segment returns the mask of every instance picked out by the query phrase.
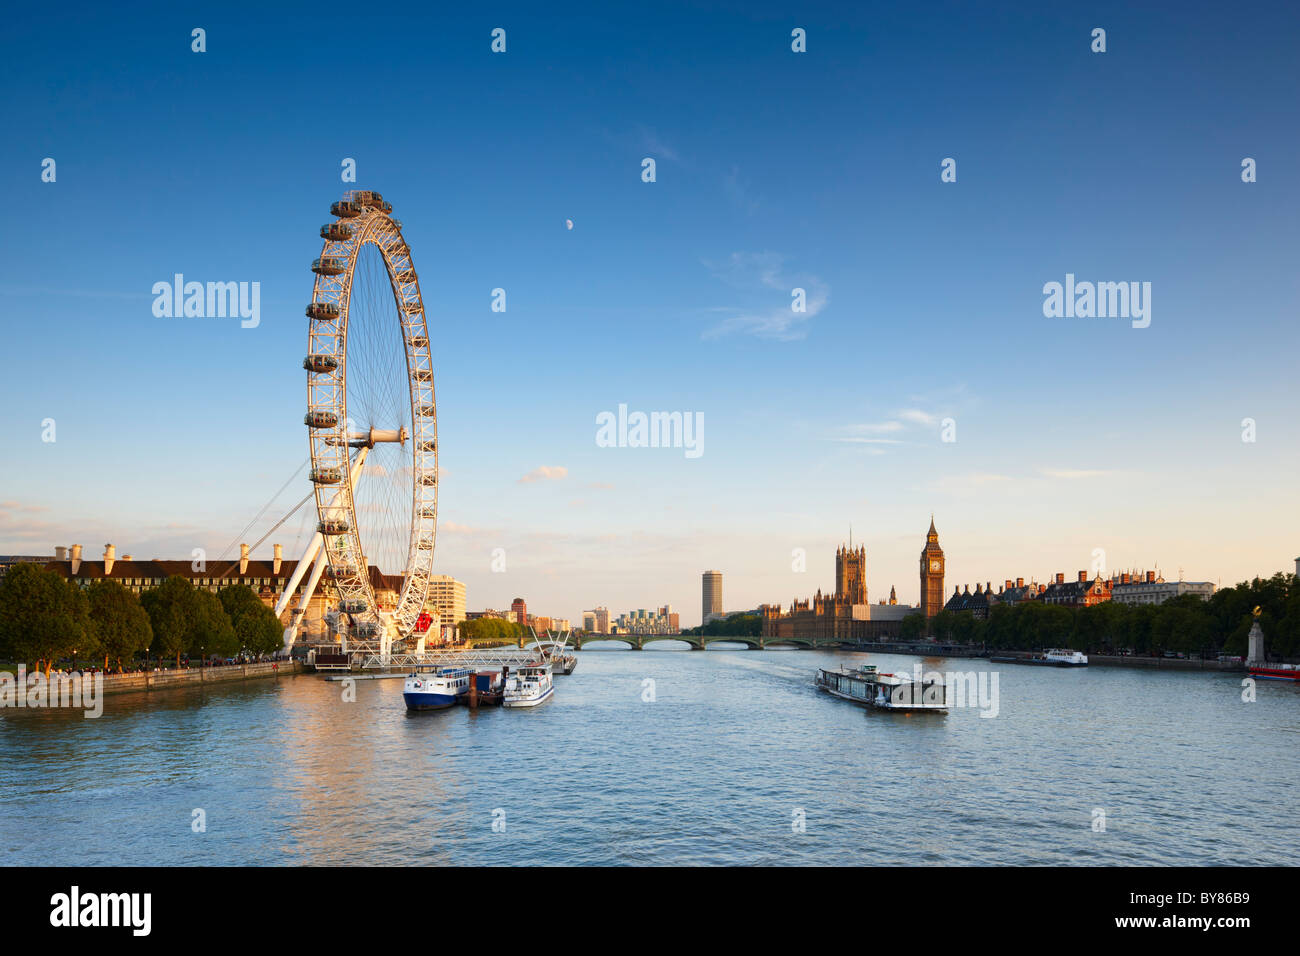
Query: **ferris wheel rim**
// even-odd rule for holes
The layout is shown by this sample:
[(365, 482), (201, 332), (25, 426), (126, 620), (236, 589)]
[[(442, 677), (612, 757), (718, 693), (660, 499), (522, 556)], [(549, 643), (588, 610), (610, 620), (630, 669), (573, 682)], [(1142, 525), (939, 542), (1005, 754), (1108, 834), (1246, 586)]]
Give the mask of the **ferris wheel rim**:
[[(371, 190), (352, 190), (330, 208), (336, 219), (321, 228), (322, 251), (312, 268), (316, 275), (309, 315), (307, 418), (318, 526), (340, 612), (349, 616), (357, 632), (370, 626), (382, 634), (391, 620), (399, 639), (410, 637), (423, 610), (432, 577), (438, 498), (438, 454), (436, 406), (428, 326), (418, 276), (399, 221), (391, 217), (391, 206)], [(399, 430), (378, 437), (372, 422), (367, 435), (355, 431), (348, 415), (348, 336), (354, 279), (360, 257), (367, 245), (376, 247), (383, 261), (397, 313), (403, 347), (411, 429), (399, 422)], [(411, 504), (406, 559), (396, 606), (390, 611), (380, 610), (356, 507), (356, 488), (366, 456), (378, 441), (401, 441), (410, 440)]]

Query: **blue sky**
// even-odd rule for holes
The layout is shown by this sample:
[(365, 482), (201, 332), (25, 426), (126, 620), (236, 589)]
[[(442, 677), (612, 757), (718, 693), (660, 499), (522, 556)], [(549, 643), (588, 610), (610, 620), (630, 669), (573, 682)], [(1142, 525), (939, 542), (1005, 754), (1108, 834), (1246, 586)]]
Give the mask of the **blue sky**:
[[(218, 554), (306, 458), (304, 371), (311, 272), (344, 157), (357, 159), (359, 187), (381, 189), (406, 227), (434, 335), (443, 476), (437, 567), (468, 582), (470, 607), (502, 606), (521, 594), (535, 610), (579, 619), (582, 608), (673, 605), (697, 622), (702, 569), (722, 568), (728, 609), (790, 599), (833, 584), (833, 550), (849, 532), (867, 546), (870, 596), (917, 601), (917, 556), (933, 511), (954, 584), (1085, 569), (1101, 547), (1111, 568), (1142, 566), (1225, 583), (1288, 566), (1300, 549), (1296, 505), (1297, 132), (1299, 15), (1287, 5), (955, 4), (802, 7), (739, 3), (632, 8), (499, 6), (471, 14), (313, 4), (288, 13), (241, 5), (15, 14), (0, 43), (9, 231), (0, 276), (5, 467), (0, 490), (0, 552), (42, 552), (77, 541), (96, 557), (107, 540), (136, 557), (181, 557), (197, 546)], [(261, 282), (261, 326), (241, 330), (238, 320), (154, 318), (150, 287), (180, 271), (188, 280)], [(705, 453), (595, 446), (595, 415), (618, 407), (702, 413)], [(1152, 321), (1044, 318), (1042, 285), (1065, 278), (1152, 283)], [(305, 525), (295, 518), (275, 535), (291, 552)], [(801, 317), (789, 309), (795, 285), (817, 303)], [(191, 28), (207, 29), (207, 53), (190, 52)], [(489, 52), (492, 28), (507, 30), (507, 53)], [(1258, 183), (1241, 182), (1242, 157), (1258, 161)], [(1090, 52), (1092, 28), (1107, 29), (1107, 53)], [(944, 157), (957, 160), (957, 183), (939, 182)], [(807, 53), (790, 51), (792, 28), (807, 30)], [(40, 181), (42, 158), (57, 160), (57, 182)], [(645, 156), (657, 159), (657, 182), (640, 181)], [(489, 310), (495, 287), (507, 289), (507, 312)], [(939, 441), (942, 418), (956, 420), (956, 442)], [(792, 549), (807, 550), (808, 572), (792, 572)], [(490, 571), (492, 549), (506, 549), (506, 573)], [(269, 512), (308, 491), (300, 478)], [(56, 419), (57, 442), (41, 442), (43, 419)], [(1240, 440), (1245, 417), (1257, 421), (1257, 442)], [(561, 478), (519, 481), (543, 466)]]

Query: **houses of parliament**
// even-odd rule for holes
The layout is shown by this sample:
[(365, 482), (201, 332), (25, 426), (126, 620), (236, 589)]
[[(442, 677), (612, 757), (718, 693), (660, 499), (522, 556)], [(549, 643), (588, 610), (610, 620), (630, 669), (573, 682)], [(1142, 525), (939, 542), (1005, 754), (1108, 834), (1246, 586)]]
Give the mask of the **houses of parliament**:
[(891, 585), (889, 599), (870, 604), (866, 579), (866, 547), (841, 546), (836, 553), (836, 579), (834, 593), (824, 594), (820, 589), (809, 599), (794, 599), (785, 613), (779, 605), (764, 604), (760, 608), (763, 638), (775, 641), (796, 639), (818, 643), (879, 641), (901, 637), (903, 619), (912, 614), (921, 614), (926, 622), (944, 607), (944, 556), (932, 518), (919, 559), (920, 606), (898, 605), (895, 588)]

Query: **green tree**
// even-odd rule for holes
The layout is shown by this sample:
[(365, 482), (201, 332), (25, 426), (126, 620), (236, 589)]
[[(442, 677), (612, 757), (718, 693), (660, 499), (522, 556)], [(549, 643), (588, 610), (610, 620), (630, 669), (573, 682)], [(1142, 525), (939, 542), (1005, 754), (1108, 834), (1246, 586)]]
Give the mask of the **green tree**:
[(926, 635), (927, 623), (925, 615), (921, 613), (912, 613), (905, 616), (901, 622), (900, 631), (901, 640), (912, 641), (921, 639)]
[(94, 644), (86, 597), (76, 585), (67, 581), (58, 573), (46, 570), (33, 563), (20, 563), (11, 567), (0, 583), (0, 655), (26, 663), (43, 664), (47, 675), (56, 660), (78, 651), (89, 652)]
[(116, 660), (120, 672), (123, 658), (129, 661), (137, 654), (147, 650), (153, 638), (149, 617), (134, 593), (110, 578), (93, 582), (86, 590), (90, 619), (95, 631), (106, 671), (111, 657)]
[(957, 616), (954, 612), (945, 609), (937, 612), (931, 620), (931, 633), (939, 642), (948, 642), (952, 640)]
[(197, 656), (201, 658), (211, 654), (232, 655), (239, 649), (239, 643), (232, 623), (217, 595), (205, 589), (194, 589), (195, 613), (184, 643), (185, 650), (192, 657)]
[(267, 607), (251, 588), (244, 585), (233, 585), (221, 589), (217, 594), (234, 629), (235, 642), (242, 651), (255, 655), (275, 653), (283, 646), (283, 627), (271, 608)]
[(178, 667), (181, 653), (186, 649), (186, 642), (199, 612), (194, 589), (188, 580), (180, 576), (174, 575), (166, 579), (161, 585), (146, 592), (141, 596), (141, 604), (147, 613), (150, 621), (153, 637), (150, 651), (160, 664), (164, 656), (175, 657)]

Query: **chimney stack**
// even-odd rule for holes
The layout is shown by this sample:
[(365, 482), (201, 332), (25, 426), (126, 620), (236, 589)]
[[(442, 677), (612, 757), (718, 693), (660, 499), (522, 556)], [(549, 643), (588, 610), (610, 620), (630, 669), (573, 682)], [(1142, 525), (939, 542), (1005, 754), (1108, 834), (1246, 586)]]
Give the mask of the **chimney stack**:
[(1125, 572), (1121, 574), (1121, 584), (1130, 584), (1130, 573)]
[(60, 546), (55, 548), (55, 560), (61, 562), (65, 562), (68, 560), (67, 555), (67, 548)]
[(71, 549), (71, 566), (70, 570), (73, 575), (77, 574), (81, 563), (82, 546), (78, 544), (74, 544)]
[(1056, 584), (1063, 584), (1064, 580), (1064, 576), (1063, 573), (1057, 572), (1055, 579)]
[(273, 574), (279, 575), (282, 562), (282, 545), (277, 543), (273, 547), (274, 552), (273, 569)]
[(1149, 583), (1154, 583), (1156, 575), (1154, 571), (1146, 571), (1146, 581)]
[(1012, 586), (1012, 580), (1006, 578), (1004, 588), (1006, 590), (1010, 590)]
[(111, 543), (105, 545), (105, 550), (103, 555), (104, 569), (104, 574), (107, 578), (111, 573), (115, 559), (115, 548)]
[(1024, 581), (1023, 577), (1016, 577), (1016, 588), (1020, 588), (1024, 586)]
[(240, 554), (239, 573), (241, 576), (246, 575), (249, 561), (249, 546), (246, 544), (240, 544)]
[(1081, 570), (1078, 573), (1078, 581), (1081, 583), (1088, 582), (1087, 571)]

